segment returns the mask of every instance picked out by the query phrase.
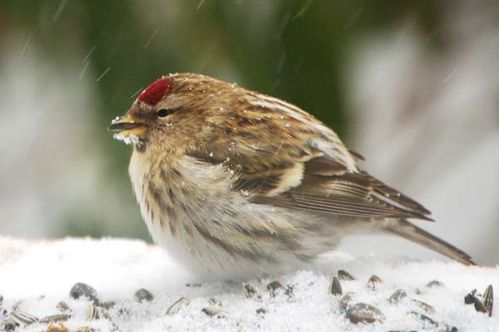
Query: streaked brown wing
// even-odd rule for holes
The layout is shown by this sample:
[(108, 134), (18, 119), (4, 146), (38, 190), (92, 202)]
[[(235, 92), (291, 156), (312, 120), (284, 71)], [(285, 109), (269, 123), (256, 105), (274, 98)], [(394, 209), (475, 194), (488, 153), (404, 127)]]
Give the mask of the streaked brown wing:
[[(282, 192), (285, 180), (289, 178), (293, 175), (301, 177), (302, 175), (304, 162), (322, 154), (308, 146), (301, 146), (298, 144), (271, 142), (265, 145), (259, 142), (250, 146), (250, 144), (244, 145), (240, 143), (235, 146), (230, 142), (218, 142), (207, 143), (203, 146), (192, 149), (186, 152), (190, 156), (213, 165), (223, 165), (233, 176), (234, 181), (232, 186), (232, 190), (249, 192), (247, 193), (251, 194), (266, 196), (276, 192)], [(300, 181), (292, 186), (298, 186), (301, 182), (301, 178)]]
[(393, 188), (388, 186), (379, 180), (362, 170), (361, 174), (367, 178), (370, 182), (374, 189), (376, 194), (380, 195), (382, 198), (396, 203), (406, 209), (412, 210), (418, 213), (426, 216), (432, 213), (419, 203), (408, 197), (397, 190)]
[[(203, 161), (213, 164), (222, 164), (232, 172), (234, 180), (232, 188), (236, 191), (242, 191), (250, 194), (253, 202), (294, 209), (307, 210), (349, 217), (368, 218), (374, 217), (413, 218), (428, 220), (430, 212), (420, 204), (365, 172), (366, 171), (350, 172), (347, 167), (316, 149), (309, 146), (300, 148), (287, 144), (261, 146), (258, 151), (243, 151), (239, 149), (230, 149), (230, 144), (221, 144), (209, 143), (203, 148), (189, 151), (189, 155)], [(288, 179), (299, 176), (299, 182), (294, 182)]]
[(351, 217), (366, 218), (376, 217), (381, 218), (387, 217), (400, 218), (414, 218), (428, 220), (433, 220), (427, 216), (431, 213), (420, 204), (363, 171), (354, 173), (348, 171), (334, 160), (324, 156), (320, 156), (305, 162), (304, 175), (301, 184), (277, 196), (257, 195), (252, 198), (257, 203), (267, 204), (294, 209), (300, 209)]
[(249, 99), (244, 96), (245, 113), (232, 112), (228, 115), (240, 124), (236, 127), (218, 127), (214, 123), (209, 124), (213, 133), (223, 132), (223, 135), (213, 135), (212, 139), (200, 146), (193, 147), (186, 153), (190, 156), (211, 164), (222, 165), (230, 174), (232, 182), (232, 190), (241, 192), (257, 203), (348, 216), (363, 218), (380, 217), (415, 218), (430, 220), (428, 210), (418, 203), (363, 171), (357, 165), (364, 159), (361, 155), (346, 148), (334, 132), (309, 115), (294, 106), (273, 98), (259, 95)]

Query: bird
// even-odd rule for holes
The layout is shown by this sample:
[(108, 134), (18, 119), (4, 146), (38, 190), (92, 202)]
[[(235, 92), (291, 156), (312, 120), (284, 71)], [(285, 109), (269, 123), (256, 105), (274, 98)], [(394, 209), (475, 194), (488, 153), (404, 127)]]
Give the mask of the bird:
[(193, 273), (219, 278), (233, 279), (290, 272), (313, 262), (319, 255), (334, 251), (343, 237), (353, 234), (393, 234), (421, 245), (466, 265), (476, 264), (468, 254), (417, 226), (410, 219), (432, 221), (429, 209), (368, 173), (362, 166), (364, 159), (360, 154), (346, 147), (335, 132), (308, 112), (286, 101), (246, 89), (236, 84), (194, 73), (176, 73), (160, 77), (141, 91), (125, 115), (114, 119), (109, 127), (115, 138), (133, 146), (128, 171), (141, 214), (155, 243), (166, 249), (171, 256)]

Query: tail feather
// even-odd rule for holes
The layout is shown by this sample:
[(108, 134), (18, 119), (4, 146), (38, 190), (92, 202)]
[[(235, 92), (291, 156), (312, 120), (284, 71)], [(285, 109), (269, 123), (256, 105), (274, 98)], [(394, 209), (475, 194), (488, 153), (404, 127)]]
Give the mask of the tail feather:
[(443, 255), (467, 265), (477, 265), (472, 259), (471, 256), (461, 250), (439, 238), (412, 224), (406, 220), (400, 220), (397, 225), (389, 226), (387, 227), (388, 231), (409, 240), (435, 251)]

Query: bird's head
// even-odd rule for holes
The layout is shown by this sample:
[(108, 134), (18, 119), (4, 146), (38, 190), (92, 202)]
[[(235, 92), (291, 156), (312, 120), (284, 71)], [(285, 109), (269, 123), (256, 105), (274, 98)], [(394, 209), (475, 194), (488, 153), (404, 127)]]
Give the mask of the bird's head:
[(213, 130), (212, 121), (214, 115), (228, 103), (233, 95), (234, 86), (225, 82), (201, 75), (193, 74), (172, 74), (160, 78), (149, 85), (141, 92), (125, 115), (114, 119), (109, 127), (115, 138), (129, 144), (133, 144), (137, 151), (143, 151), (151, 145), (172, 146), (195, 144), (196, 140), (206, 139), (206, 134)]

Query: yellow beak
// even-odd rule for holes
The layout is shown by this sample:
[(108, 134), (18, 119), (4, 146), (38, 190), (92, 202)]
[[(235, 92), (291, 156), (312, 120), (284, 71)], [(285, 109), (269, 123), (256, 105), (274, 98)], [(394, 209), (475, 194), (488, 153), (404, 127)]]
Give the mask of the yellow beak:
[(134, 138), (140, 138), (144, 136), (147, 130), (147, 125), (141, 120), (139, 120), (128, 115), (122, 117), (118, 117), (113, 120), (108, 128), (108, 130), (115, 133), (115, 137), (119, 139)]

